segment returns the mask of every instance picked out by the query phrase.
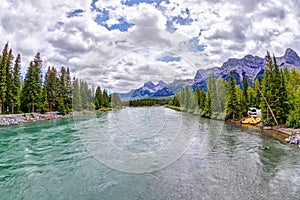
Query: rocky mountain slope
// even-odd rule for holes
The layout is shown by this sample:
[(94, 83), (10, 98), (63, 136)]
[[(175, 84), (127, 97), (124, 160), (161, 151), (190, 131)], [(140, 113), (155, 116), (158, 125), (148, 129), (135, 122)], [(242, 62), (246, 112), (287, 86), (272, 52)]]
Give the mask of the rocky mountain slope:
[[(168, 84), (160, 80), (156, 85), (151, 82), (147, 82), (141, 87), (137, 89), (134, 89), (127, 93), (119, 93), (120, 98), (124, 100), (134, 99), (153, 98), (157, 98), (162, 97), (171, 96), (175, 94), (179, 91), (185, 86), (187, 86), (193, 89), (200, 88), (200, 87), (206, 89), (206, 85), (209, 77), (213, 72), (216, 79), (221, 78), (228, 80), (230, 71), (232, 71), (237, 84), (241, 84), (244, 77), (248, 79), (250, 84), (254, 78), (255, 79), (262, 76), (264, 72), (264, 67), (266, 64), (265, 58), (261, 58), (257, 56), (247, 55), (240, 59), (232, 58), (228, 59), (221, 67), (216, 67), (208, 69), (199, 69), (196, 73), (194, 79), (184, 80), (175, 80), (171, 83)], [(288, 47), (285, 53), (282, 57), (277, 57), (276, 59), (279, 66), (289, 68), (295, 67), (300, 71), (300, 59), (297, 53)]]

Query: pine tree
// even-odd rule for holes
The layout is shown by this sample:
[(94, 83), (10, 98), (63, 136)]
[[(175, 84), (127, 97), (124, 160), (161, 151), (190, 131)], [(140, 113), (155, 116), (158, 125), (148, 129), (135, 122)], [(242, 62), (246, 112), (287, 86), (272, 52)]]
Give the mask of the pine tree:
[(234, 79), (232, 71), (230, 71), (229, 84), (229, 89), (226, 96), (226, 110), (227, 116), (229, 116), (233, 119), (235, 118), (238, 111), (237, 107), (238, 107), (237, 97), (236, 92), (236, 87), (235, 89), (236, 84)]
[(281, 78), (280, 84), (278, 90), (278, 96), (279, 100), (278, 105), (280, 109), (279, 108), (277, 114), (278, 122), (281, 124), (285, 124), (286, 122), (289, 108), (288, 101), (288, 95), (286, 87), (285, 79), (284, 78), (284, 74), (283, 70), (280, 70), (279, 78)]
[(202, 110), (203, 111), (205, 107), (205, 101), (206, 97), (203, 89), (201, 88), (197, 90), (198, 100), (199, 111), (200, 110)]
[(13, 70), (12, 87), (11, 92), (12, 90), (12, 97), (11, 106), (12, 114), (14, 114), (16, 110), (18, 112), (20, 108), (20, 101), (21, 83), (20, 73), (21, 69), (21, 57), (19, 53), (16, 59)]
[(67, 106), (65, 101), (66, 97), (66, 81), (65, 79), (66, 75), (66, 71), (65, 67), (61, 67), (60, 73), (58, 81), (58, 99), (57, 97), (58, 109), (57, 107), (58, 112), (65, 114), (67, 112), (66, 107)]
[[(272, 59), (269, 52), (267, 52), (266, 61), (267, 59), (267, 64), (265, 68), (265, 72), (262, 87), (262, 91), (263, 95), (268, 103), (268, 106), (265, 101), (261, 101), (261, 106), (263, 118), (267, 120), (264, 121), (265, 124), (275, 125), (279, 120), (279, 123), (285, 123), (286, 117), (287, 104), (286, 93), (286, 88), (283, 73), (284, 72), (280, 71), (274, 54)], [(267, 117), (268, 112), (271, 112), (272, 118)], [(274, 116), (277, 120), (275, 122)]]
[(288, 127), (300, 128), (300, 74), (298, 70), (297, 69), (293, 67), (290, 71), (284, 70), (283, 74), (284, 74), (286, 85), (287, 94), (288, 98), (288, 114), (287, 123), (286, 123)]
[(46, 88), (46, 94), (48, 102), (48, 107), (50, 111), (53, 111), (53, 108), (56, 108), (58, 101), (58, 87), (57, 72), (55, 67), (50, 68), (49, 66), (46, 74), (45, 77), (44, 87)]
[(6, 100), (4, 104), (4, 108), (6, 109), (6, 112), (9, 112), (9, 110), (13, 101), (12, 90), (12, 81), (13, 77), (12, 65), (13, 58), (12, 49), (9, 50), (11, 51), (9, 51), (6, 64), (7, 64), (6, 69), (6, 89), (7, 87), (6, 94)]
[(7, 87), (6, 83), (7, 71), (8, 53), (8, 41), (5, 45), (3, 50), (2, 53), (0, 67), (0, 115), (4, 110), (4, 105), (6, 101), (6, 95)]
[(69, 68), (61, 67), (60, 74), (58, 78), (57, 77), (58, 85), (58, 96), (57, 100), (58, 108), (57, 110), (61, 113), (63, 114), (67, 114), (71, 112), (71, 88), (70, 75)]
[(98, 110), (100, 109), (103, 103), (101, 102), (103, 102), (102, 98), (103, 100), (101, 88), (99, 85), (96, 89), (95, 98), (95, 109)]
[(243, 88), (242, 103), (242, 107), (243, 109), (242, 112), (244, 116), (246, 114), (249, 107), (249, 102), (248, 87), (248, 82), (246, 78), (244, 76), (243, 79)]
[(31, 112), (35, 112), (35, 109), (42, 104), (42, 76), (41, 72), (42, 66), (42, 61), (40, 57), (40, 53), (37, 53), (34, 59), (35, 60), (31, 62), (26, 75), (22, 89), (22, 96), (21, 94), (22, 100), (22, 104), (25, 110), (28, 109), (27, 112), (31, 107)]
[(261, 103), (261, 96), (260, 91), (262, 91), (262, 87), (261, 86), (262, 84), (260, 79), (256, 79), (254, 83), (255, 84), (254, 87), (254, 100), (252, 104), (250, 105), (253, 105), (258, 108), (262, 108), (260, 107)]
[(103, 92), (103, 96), (101, 97), (103, 97), (102, 106), (106, 108), (109, 107), (109, 100), (108, 95), (106, 90), (104, 88)]
[(81, 80), (80, 83), (80, 92), (82, 104), (82, 108), (84, 109), (93, 110), (94, 108), (94, 103), (92, 91), (93, 90), (89, 89), (87, 82), (85, 80)]
[(212, 110), (211, 99), (210, 92), (209, 90), (206, 94), (205, 104), (204, 111), (205, 117), (206, 117), (210, 118), (212, 114)]
[(45, 83), (43, 89), (42, 94), (41, 113), (44, 113), (49, 111), (49, 104), (47, 96), (47, 88)]
[(74, 76), (73, 85), (73, 109), (77, 111), (82, 110), (82, 104), (80, 92), (80, 87), (78, 79), (77, 80)]
[(216, 83), (214, 73), (209, 77), (208, 86), (208, 88), (210, 93), (211, 101), (211, 106), (212, 112), (216, 112), (219, 113), (221, 109), (220, 108), (219, 98), (218, 97)]
[(66, 69), (65, 80), (65, 100), (64, 104), (65, 102), (66, 113), (70, 113), (72, 109), (72, 85), (70, 72), (69, 68)]
[(227, 83), (223, 78), (219, 78), (216, 82), (217, 89), (217, 93), (219, 105), (219, 113), (224, 113), (226, 110), (226, 93)]
[(111, 107), (113, 108), (117, 108), (117, 109), (122, 107), (121, 100), (118, 94), (117, 93), (113, 93), (111, 96)]
[(184, 110), (187, 111), (188, 111), (190, 106), (189, 102), (190, 103), (189, 99), (190, 101), (190, 95), (191, 97), (189, 89), (187, 86), (183, 88), (183, 96), (184, 102), (183, 100)]
[(173, 104), (172, 102), (173, 106), (180, 107), (180, 105), (177, 95), (174, 95), (173, 100)]
[(293, 105), (291, 109), (290, 113), (288, 117), (287, 124), (288, 127), (300, 128), (300, 86), (299, 84), (294, 95), (294, 97), (292, 101)]
[(242, 118), (245, 112), (243, 98), (243, 91), (241, 90), (239, 85), (237, 85), (235, 86), (236, 100), (236, 117), (238, 118)]

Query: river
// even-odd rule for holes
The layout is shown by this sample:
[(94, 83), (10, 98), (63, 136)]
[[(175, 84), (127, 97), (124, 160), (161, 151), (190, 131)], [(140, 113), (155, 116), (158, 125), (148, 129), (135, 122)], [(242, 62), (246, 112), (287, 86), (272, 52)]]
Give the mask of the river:
[(300, 151), (273, 138), (265, 132), (218, 121), (210, 120), (160, 107), (129, 108), (100, 114), (27, 124), (20, 126), (0, 128), (0, 199), (154, 199), (300, 199)]

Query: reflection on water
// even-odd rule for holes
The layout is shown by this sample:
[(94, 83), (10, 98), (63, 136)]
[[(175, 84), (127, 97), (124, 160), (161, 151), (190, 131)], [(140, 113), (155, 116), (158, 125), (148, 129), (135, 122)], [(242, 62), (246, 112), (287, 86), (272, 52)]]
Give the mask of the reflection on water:
[[(149, 152), (163, 147), (174, 139), (173, 131), (179, 128), (178, 121), (188, 125), (182, 127), (183, 133), (195, 132), (184, 154), (169, 165), (161, 169), (147, 173), (134, 174), (122, 172), (108, 167), (97, 160), (86, 148), (82, 141), (81, 130), (76, 129), (73, 119), (58, 120), (5, 128), (0, 129), (0, 199), (299, 199), (300, 183), (300, 151), (271, 138), (266, 133), (259, 130), (249, 130), (236, 125), (213, 122), (209, 120), (159, 107), (160, 108), (146, 108), (140, 116), (138, 108), (130, 108), (136, 122), (127, 124), (134, 127), (126, 127), (120, 123), (114, 123), (115, 119), (122, 120), (128, 110), (105, 113), (97, 115), (95, 129), (100, 130), (105, 130), (109, 140), (116, 145), (126, 149)], [(149, 125), (149, 118), (152, 124), (158, 118), (168, 124), (154, 129), (165, 134), (151, 134), (151, 138), (146, 135)], [(76, 118), (75, 122), (88, 124), (92, 121), (91, 116)], [(125, 130), (136, 130), (137, 122), (142, 133), (134, 132), (128, 135)], [(261, 148), (267, 145), (268, 149)]]

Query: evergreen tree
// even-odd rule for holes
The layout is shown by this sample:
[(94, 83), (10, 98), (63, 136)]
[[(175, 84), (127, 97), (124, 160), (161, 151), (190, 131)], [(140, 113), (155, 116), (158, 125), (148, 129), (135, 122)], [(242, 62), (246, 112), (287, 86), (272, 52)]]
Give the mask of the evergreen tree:
[(177, 95), (174, 95), (173, 100), (173, 106), (180, 107), (180, 105)]
[(197, 96), (196, 92), (194, 92), (190, 91), (189, 106), (188, 110), (189, 112), (193, 112), (197, 110), (198, 112), (198, 103)]
[(13, 101), (12, 90), (12, 81), (13, 77), (12, 65), (13, 57), (12, 53), (12, 49), (9, 50), (11, 51), (9, 51), (6, 64), (7, 64), (6, 69), (6, 92), (5, 99), (6, 99), (4, 103), (4, 107), (6, 110), (6, 112), (9, 112), (11, 105)]
[(71, 90), (70, 75), (69, 68), (61, 67), (60, 74), (57, 80), (58, 80), (58, 97), (57, 101), (58, 105), (58, 111), (61, 113), (66, 114), (70, 112), (71, 112)]
[(226, 110), (226, 93), (227, 83), (223, 78), (219, 78), (216, 82), (217, 89), (217, 93), (219, 106), (219, 113), (224, 113)]
[(100, 109), (103, 104), (102, 102), (103, 102), (102, 98), (103, 100), (101, 88), (99, 85), (96, 89), (95, 98), (95, 109), (98, 110)]
[(262, 108), (260, 107), (261, 103), (261, 96), (260, 91), (262, 91), (262, 87), (261, 86), (262, 84), (260, 79), (256, 79), (254, 83), (254, 100), (252, 105), (253, 105), (258, 108)]
[(290, 113), (287, 120), (287, 126), (289, 127), (300, 128), (300, 86), (299, 84), (294, 95), (294, 97), (292, 101), (293, 105), (290, 111)]
[(6, 80), (7, 74), (8, 56), (8, 41), (5, 45), (3, 50), (2, 53), (0, 67), (0, 115), (4, 110), (4, 105), (6, 101), (6, 93), (7, 89)]
[(284, 78), (284, 74), (283, 70), (280, 70), (279, 78), (281, 78), (281, 80), (279, 84), (278, 93), (279, 102), (278, 103), (279, 109), (277, 109), (277, 119), (280, 125), (281, 124), (285, 124), (286, 122), (289, 109), (288, 100), (288, 95), (286, 87), (285, 79)]
[[(263, 95), (268, 103), (270, 107), (270, 110), (269, 108), (264, 100), (262, 101), (261, 102), (261, 107), (263, 118), (267, 120), (264, 121), (265, 124), (275, 125), (275, 120), (272, 115), (272, 118), (269, 118), (267, 115), (269, 111), (273, 113), (276, 119), (280, 123), (284, 123), (286, 119), (287, 106), (286, 91), (285, 87), (286, 88), (284, 79), (283, 72), (279, 70), (279, 67), (276, 61), (276, 59), (274, 55), (273, 56), (273, 60), (271, 57), (269, 53), (270, 52), (267, 52), (266, 61), (267, 59), (267, 64), (265, 68), (264, 79), (263, 78), (262, 91)], [(281, 96), (284, 95), (286, 96)]]
[(42, 94), (41, 113), (44, 113), (49, 111), (49, 104), (47, 96), (47, 88), (45, 83), (43, 89)]
[(12, 98), (11, 105), (12, 115), (13, 113), (14, 115), (15, 111), (19, 112), (20, 106), (20, 101), (21, 83), (20, 73), (21, 69), (21, 57), (19, 53), (16, 59), (13, 70), (12, 85), (11, 91), (12, 93)]
[(209, 90), (206, 94), (205, 104), (204, 111), (204, 116), (210, 118), (212, 114), (212, 110), (211, 99), (210, 92)]
[(248, 94), (249, 102), (248, 103), (249, 107), (257, 107), (255, 101), (255, 97), (256, 99), (255, 94), (256, 96), (255, 92), (255, 88), (249, 87), (248, 88)]
[(201, 88), (197, 90), (198, 99), (198, 103), (199, 109), (203, 111), (205, 107), (205, 104), (206, 96), (203, 89)]
[(215, 112), (219, 113), (221, 109), (220, 108), (219, 98), (218, 97), (216, 83), (214, 73), (209, 77), (208, 86), (209, 91), (211, 100), (211, 106), (212, 112)]
[(69, 68), (66, 68), (65, 81), (65, 97), (64, 101), (66, 110), (66, 114), (67, 113), (71, 112), (72, 108), (72, 85), (70, 72)]
[(232, 71), (230, 71), (229, 84), (229, 88), (226, 97), (226, 112), (227, 116), (229, 116), (233, 119), (235, 118), (237, 113), (238, 109), (237, 110), (238, 105), (236, 91), (236, 84), (233, 75)]
[(249, 102), (248, 87), (248, 82), (246, 78), (244, 76), (243, 79), (243, 87), (242, 102), (242, 106), (243, 110), (242, 111), (243, 115), (246, 115), (247, 111), (249, 107)]
[(42, 61), (40, 57), (40, 53), (37, 53), (34, 59), (35, 60), (31, 62), (26, 75), (22, 89), (22, 95), (21, 93), (23, 109), (27, 110), (25, 111), (30, 111), (30, 107), (31, 108), (31, 112), (35, 112), (35, 109), (39, 106), (41, 106), (42, 100), (42, 76), (41, 72), (42, 66)]
[(77, 80), (74, 76), (73, 85), (73, 109), (77, 111), (81, 110), (82, 108), (82, 104), (80, 92), (80, 87), (78, 79)]
[(245, 112), (244, 106), (243, 91), (241, 90), (239, 85), (237, 85), (235, 86), (236, 100), (236, 115), (235, 117), (239, 119), (240, 118), (242, 118)]
[(184, 101), (183, 103), (185, 112), (186, 111), (188, 111), (190, 106), (189, 102), (190, 103), (189, 99), (190, 101), (190, 97), (191, 97), (189, 88), (187, 86), (183, 88), (183, 97)]
[[(281, 90), (282, 94), (280, 94), (284, 99), (281, 98), (281, 101), (285, 102), (285, 107), (284, 105), (285, 110), (284, 112), (288, 114), (286, 125), (290, 127), (300, 128), (300, 106), (299, 108), (300, 102), (300, 75), (299, 71), (295, 68), (292, 68), (290, 71), (286, 69), (283, 70), (282, 74), (284, 78), (283, 78), (282, 82), (284, 82), (285, 83), (281, 85)], [(284, 90), (283, 85), (286, 85), (286, 90)]]
[(113, 93), (111, 96), (111, 107), (113, 108), (117, 108), (117, 109), (122, 107), (121, 100), (118, 94), (117, 93)]
[(45, 76), (44, 87), (46, 90), (46, 94), (48, 102), (48, 107), (50, 111), (52, 111), (57, 107), (58, 99), (58, 87), (57, 72), (55, 67), (50, 68), (49, 66), (47, 72)]
[(103, 93), (102, 98), (103, 96), (102, 106), (106, 108), (109, 107), (109, 100), (108, 95), (106, 90), (104, 88)]

